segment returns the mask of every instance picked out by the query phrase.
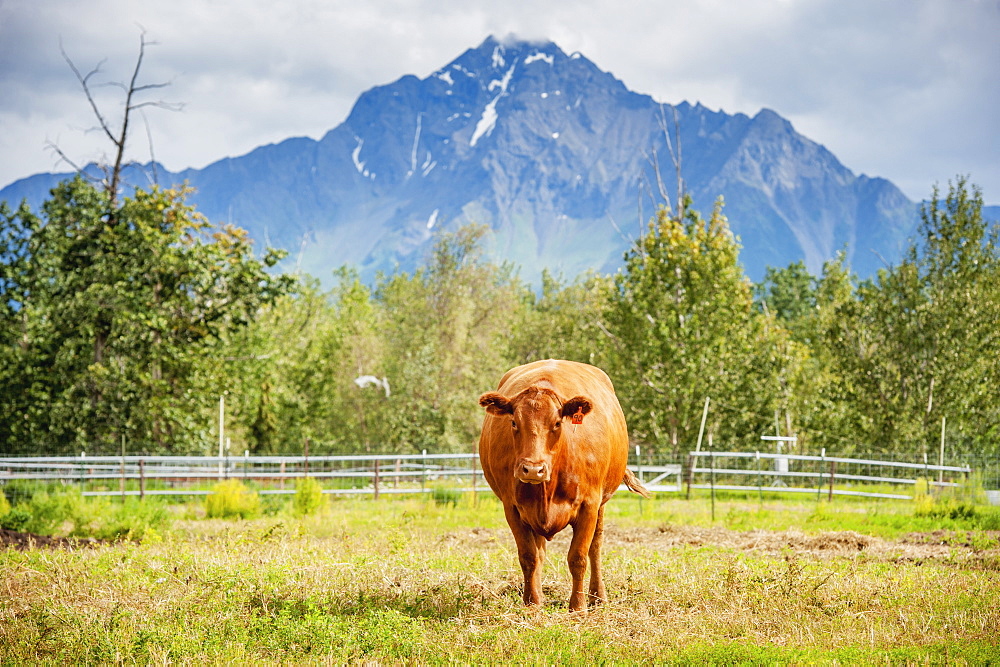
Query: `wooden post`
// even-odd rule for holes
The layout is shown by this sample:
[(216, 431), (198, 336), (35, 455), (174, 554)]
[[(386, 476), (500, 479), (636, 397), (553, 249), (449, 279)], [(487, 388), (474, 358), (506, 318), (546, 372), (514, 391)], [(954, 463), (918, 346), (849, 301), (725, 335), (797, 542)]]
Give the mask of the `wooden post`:
[(304, 476), (308, 477), (309, 471), (309, 451), (310, 439), (307, 437), (304, 442)]
[(399, 474), (401, 470), (401, 460), (396, 458), (395, 463), (395, 468), (396, 476), (394, 477), (393, 486), (394, 488), (398, 488), (399, 480), (400, 482)]
[[(944, 461), (945, 437), (945, 431), (946, 417), (942, 417), (940, 444), (939, 461), (939, 466), (943, 467)], [(939, 470), (939, 483), (943, 483), (943, 470)]]
[(821, 498), (821, 493), (823, 485), (823, 474), (822, 470), (823, 466), (823, 462), (825, 459), (825, 448), (822, 448), (821, 452), (821, 456), (817, 462), (817, 476), (818, 480), (817, 491), (817, 502), (819, 502)]
[(139, 464), (139, 490), (140, 500), (144, 500), (145, 488), (145, 461), (142, 459), (140, 459)]
[(472, 459), (472, 493), (473, 507), (477, 507), (477, 483), (478, 453), (474, 453)]
[(122, 435), (121, 458), (121, 490), (120, 488), (122, 501), (124, 503), (126, 495), (126, 470), (125, 463), (126, 441), (124, 432)]
[(692, 480), (694, 473), (694, 463), (696, 459), (693, 455), (689, 454), (688, 459), (687, 457), (688, 466), (686, 479), (687, 485), (686, 499), (690, 500), (691, 492), (691, 488)]
[(379, 500), (380, 482), (380, 469), (379, 460), (378, 458), (375, 459), (374, 474), (374, 500)]
[(714, 455), (714, 451), (710, 455), (710, 474), (711, 496), (711, 516), (713, 523), (715, 520), (715, 478)]
[(760, 457), (759, 450), (755, 452), (757, 474), (759, 502), (762, 507), (763, 502), (762, 487), (762, 477), (760, 463)]
[(831, 502), (833, 498), (834, 483), (835, 479), (836, 465), (836, 460), (830, 462), (829, 494), (828, 499)]
[(706, 397), (705, 404), (703, 409), (703, 413), (700, 425), (698, 438), (696, 448), (696, 452), (700, 451), (704, 429), (707, 417), (709, 406), (709, 397)]
[(280, 489), (283, 490), (285, 489), (286, 462), (283, 459), (280, 463)]
[[(643, 482), (642, 475), (641, 453), (640, 446), (636, 444), (635, 449), (637, 464), (637, 476), (640, 482)], [(639, 502), (640, 516), (643, 516), (644, 512), (643, 498), (640, 494), (639, 498)]]

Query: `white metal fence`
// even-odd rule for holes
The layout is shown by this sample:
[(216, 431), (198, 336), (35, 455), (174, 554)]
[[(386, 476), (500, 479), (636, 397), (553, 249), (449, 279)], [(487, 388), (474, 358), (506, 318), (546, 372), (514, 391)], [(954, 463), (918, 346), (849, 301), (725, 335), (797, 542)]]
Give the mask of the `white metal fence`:
[[(689, 452), (688, 475), (686, 479), (689, 493), (691, 488), (702, 489), (771, 492), (814, 493), (819, 497), (825, 493), (828, 498), (839, 495), (910, 500), (913, 494), (873, 491), (871, 487), (881, 485), (915, 486), (919, 477), (925, 479), (930, 487), (955, 487), (972, 472), (969, 466), (930, 465), (926, 460), (922, 463), (861, 459), (828, 456), (777, 454), (754, 452)], [(740, 483), (747, 478), (754, 483)]]
[[(482, 477), (478, 454), (417, 454), (412, 455), (290, 456), (123, 456), (37, 457), (0, 457), (0, 486), (18, 480), (78, 485), (83, 496), (207, 495), (215, 482), (227, 479), (240, 479), (254, 483), (262, 494), (294, 494), (294, 480), (310, 476), (321, 482), (325, 494), (343, 494), (422, 493), (442, 489), (465, 491), (489, 490)], [(681, 465), (633, 465), (639, 475), (648, 477), (647, 488), (653, 491), (678, 491), (681, 487)]]
[[(466, 491), (487, 490), (477, 454), (441, 454), (322, 456), (126, 456), (0, 457), (0, 487), (19, 480), (77, 485), (84, 496), (205, 495), (217, 481), (234, 478), (253, 482), (261, 494), (293, 494), (295, 479), (308, 476), (319, 480), (327, 494), (367, 494), (420, 493), (443, 489)], [(687, 465), (631, 460), (630, 465), (651, 492), (676, 492), (691, 489), (770, 492), (813, 493), (819, 496), (857, 496), (909, 500), (913, 495), (875, 489), (887, 485), (912, 488), (920, 476), (936, 487), (955, 486), (972, 471), (969, 467), (837, 457), (743, 452), (701, 452), (690, 452)]]

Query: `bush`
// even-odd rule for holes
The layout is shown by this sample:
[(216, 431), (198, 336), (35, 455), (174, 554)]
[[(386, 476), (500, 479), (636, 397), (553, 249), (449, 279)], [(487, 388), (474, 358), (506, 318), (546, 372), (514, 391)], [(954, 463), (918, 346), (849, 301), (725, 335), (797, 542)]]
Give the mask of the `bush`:
[(170, 513), (165, 505), (154, 500), (130, 498), (121, 503), (103, 498), (99, 498), (87, 503), (83, 503), (80, 511), (72, 517), (74, 525), (71, 535), (81, 537), (93, 537), (104, 540), (121, 540), (144, 541), (159, 538), (160, 530), (170, 527)]
[(450, 505), (456, 508), (461, 495), (459, 491), (449, 488), (439, 486), (432, 489), (432, 497), (436, 505), (441, 506), (445, 506)]
[(981, 515), (976, 506), (986, 501), (980, 475), (974, 474), (954, 487), (932, 487), (929, 479), (917, 478), (914, 492), (915, 516), (962, 521), (976, 520)]
[(11, 509), (11, 505), (4, 493), (0, 493), (0, 521)]
[(258, 494), (238, 480), (233, 479), (217, 483), (206, 498), (206, 510), (208, 518), (226, 518), (239, 517), (244, 519), (256, 517), (261, 513), (261, 503)]
[(51, 494), (44, 492), (34, 493), (29, 500), (22, 500), (0, 518), (0, 527), (10, 530), (46, 535), (53, 534), (65, 521), (73, 521), (73, 517), (80, 512), (81, 498), (78, 492), (72, 491), (67, 493)]
[(323, 505), (324, 500), (320, 483), (313, 478), (305, 477), (297, 480), (295, 486), (296, 490), (293, 499), (293, 509), (296, 514), (305, 515), (309, 515), (314, 513), (320, 509)]
[(27, 507), (21, 505), (9, 511), (0, 518), (0, 528), (20, 532), (25, 532), (25, 528), (31, 522), (31, 514)]

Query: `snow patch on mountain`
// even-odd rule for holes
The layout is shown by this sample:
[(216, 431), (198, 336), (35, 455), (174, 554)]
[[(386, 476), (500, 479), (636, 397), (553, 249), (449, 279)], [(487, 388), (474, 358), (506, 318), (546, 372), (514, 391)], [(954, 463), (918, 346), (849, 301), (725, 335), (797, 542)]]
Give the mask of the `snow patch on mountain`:
[(416, 171), (417, 159), (417, 153), (421, 131), (422, 119), (422, 113), (417, 113), (417, 119), (415, 133), (411, 150), (410, 163), (410, 168), (407, 174), (407, 179)]
[(492, 64), (494, 69), (499, 69), (505, 66), (504, 52), (503, 47), (497, 45), (494, 49), (492, 56)]
[(500, 92), (487, 104), (470, 140), (470, 146), (475, 146), (482, 137), (490, 134), (494, 128), (498, 117), (496, 106), (497, 102), (506, 94), (508, 86), (513, 75), (514, 67), (512, 66), (500, 80), (494, 80), (489, 83), (487, 88), (491, 93), (496, 87), (500, 87)]
[(536, 62), (541, 61), (546, 62), (550, 65), (554, 65), (554, 55), (537, 52), (526, 57), (522, 63), (526, 66)]

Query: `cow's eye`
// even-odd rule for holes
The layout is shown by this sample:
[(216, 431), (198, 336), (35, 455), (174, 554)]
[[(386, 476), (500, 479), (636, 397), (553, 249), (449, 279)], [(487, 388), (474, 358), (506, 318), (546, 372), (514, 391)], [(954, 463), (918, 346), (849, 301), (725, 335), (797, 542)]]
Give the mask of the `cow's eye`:
[(553, 426), (553, 430), (559, 430), (561, 426), (561, 421), (556, 421)]
[(511, 423), (512, 428), (515, 430), (517, 429), (517, 425), (516, 421), (512, 420)]

